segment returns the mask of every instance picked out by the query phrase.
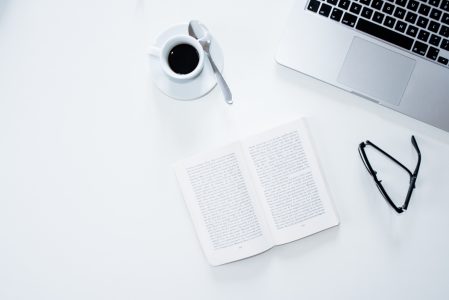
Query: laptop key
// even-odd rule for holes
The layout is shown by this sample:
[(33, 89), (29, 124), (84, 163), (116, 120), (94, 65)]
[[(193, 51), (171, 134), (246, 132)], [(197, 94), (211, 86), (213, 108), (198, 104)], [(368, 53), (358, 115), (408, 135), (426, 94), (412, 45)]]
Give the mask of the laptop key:
[(325, 3), (322, 3), (322, 4), (319, 10), (319, 14), (324, 16), (327, 17), (328, 17), (331, 11), (332, 7), (329, 5)]
[(425, 55), (428, 47), (427, 45), (419, 41), (416, 41), (412, 49), (412, 51), (423, 56)]
[(383, 24), (388, 27), (391, 28), (393, 28), (395, 23), (395, 19), (389, 16), (388, 15), (385, 19), (385, 20)]
[(449, 12), (449, 0), (443, 0), (440, 7), (442, 9)]
[(340, 0), (338, 4), (338, 7), (343, 8), (341, 9), (347, 10), (349, 8), (350, 2), (349, 0)]
[(339, 0), (327, 0), (327, 2), (333, 5), (337, 5), (338, 1)]
[(443, 39), (443, 40), (440, 47), (444, 50), (445, 50), (449, 51), (449, 40), (445, 39)]
[(405, 20), (410, 23), (413, 24), (414, 24), (417, 18), (417, 14), (410, 12), (408, 12), (406, 16), (406, 19)]
[(406, 10), (399, 7), (396, 7), (394, 14), (395, 17), (401, 19), (403, 19), (405, 15), (406, 11)]
[(439, 46), (440, 45), (441, 37), (438, 36), (434, 34), (432, 34), (430, 38), (429, 43), (435, 46)]
[(307, 9), (313, 12), (317, 12), (319, 8), (320, 4), (320, 2), (316, 0), (311, 0), (308, 5)]
[(395, 3), (400, 6), (405, 7), (407, 3), (407, 0), (396, 0)]
[(426, 28), (429, 22), (429, 19), (428, 19), (424, 17), (420, 16), (417, 21), (416, 25), (420, 26), (418, 27)]
[(343, 11), (337, 8), (334, 8), (332, 12), (330, 17), (331, 19), (336, 21), (338, 22), (340, 21), (343, 14)]
[(447, 25), (449, 25), (449, 15), (448, 13), (444, 13), (442, 18), (441, 21), (443, 23)]
[(398, 21), (396, 24), (395, 29), (396, 30), (402, 33), (405, 32), (406, 27), (407, 25), (406, 23), (402, 21)]
[(360, 0), (360, 2), (361, 4), (369, 6), (371, 1), (372, 0)]
[(389, 3), (385, 3), (382, 10), (384, 13), (392, 15), (391, 14), (393, 13), (394, 5), (393, 5)]
[(429, 3), (429, 4), (433, 6), (438, 7), (440, 3), (440, 0), (430, 0)]
[(351, 12), (357, 15), (360, 13), (362, 7), (361, 5), (354, 2), (351, 4), (350, 11)]
[(420, 30), (420, 31), (417, 38), (422, 41), (427, 42), (429, 38), (430, 34), (429, 32), (424, 30)]
[(419, 13), (420, 14), (426, 16), (429, 14), (430, 10), (430, 6), (423, 4), (421, 4), (418, 11)]
[(431, 18), (438, 21), (440, 19), (442, 12), (443, 11), (433, 8), (430, 14), (430, 18)]
[(431, 32), (437, 33), (440, 27), (440, 24), (434, 21), (431, 21), (428, 27), (428, 30), (433, 31)]
[(430, 59), (435, 60), (437, 59), (439, 53), (439, 49), (438, 49), (434, 47), (429, 47), (429, 49), (426, 55), (426, 57)]
[(405, 49), (410, 50), (413, 44), (413, 39), (382, 26), (364, 19), (360, 18), (356, 26), (356, 29), (368, 34)]
[(407, 7), (408, 9), (413, 11), (417, 11), (419, 3), (417, 2), (419, 1), (411, 0), (408, 3)]
[(364, 7), (362, 11), (362, 14), (361, 15), (366, 18), (369, 19), (370, 19), (373, 13), (373, 10), (371, 8), (365, 7)]
[(357, 18), (356, 16), (346, 12), (343, 17), (342, 22), (344, 24), (351, 27), (354, 27), (357, 20)]
[(384, 2), (381, 0), (373, 0), (372, 4), (371, 2), (371, 8), (372, 6), (375, 10), (376, 9), (380, 10), (382, 7)]
[(440, 56), (438, 59), (438, 62), (444, 65), (447, 65), (448, 63), (448, 59)]
[(418, 30), (418, 28), (414, 26), (410, 25), (409, 25), (407, 29), (406, 34), (412, 37), (416, 37)]
[(441, 35), (444, 37), (449, 37), (449, 27), (448, 27), (444, 25), (442, 25), (440, 30), (439, 33)]
[(384, 18), (384, 14), (381, 13), (376, 11), (374, 14), (373, 18), (373, 22), (374, 21), (378, 23), (381, 24)]

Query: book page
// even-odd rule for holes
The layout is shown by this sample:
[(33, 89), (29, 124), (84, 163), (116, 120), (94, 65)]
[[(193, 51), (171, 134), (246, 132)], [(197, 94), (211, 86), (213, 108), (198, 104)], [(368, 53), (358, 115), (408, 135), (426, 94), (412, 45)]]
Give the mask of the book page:
[(205, 255), (211, 265), (218, 265), (237, 260), (260, 253), (270, 248), (274, 245), (272, 237), (265, 220), (263, 211), (256, 199), (256, 193), (253, 185), (250, 181), (248, 170), (244, 163), (243, 153), (240, 143), (235, 143), (204, 155), (200, 155), (177, 164), (175, 170), (189, 211)]
[(263, 205), (276, 244), (283, 244), (312, 234), (338, 224), (338, 219), (332, 204), (309, 138), (305, 123), (299, 120), (246, 139), (243, 144), (250, 170), (256, 184), (256, 188)]

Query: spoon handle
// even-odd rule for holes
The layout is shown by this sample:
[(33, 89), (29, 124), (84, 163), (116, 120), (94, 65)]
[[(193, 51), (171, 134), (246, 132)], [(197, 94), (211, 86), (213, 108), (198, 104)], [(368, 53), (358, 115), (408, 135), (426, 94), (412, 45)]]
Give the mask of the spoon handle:
[(219, 85), (223, 93), (225, 100), (229, 105), (233, 104), (232, 95), (229, 87), (223, 77), (221, 73), (215, 64), (209, 52), (207, 50), (206, 52), (207, 56), (211, 64), (213, 70), (216, 75), (218, 85)]

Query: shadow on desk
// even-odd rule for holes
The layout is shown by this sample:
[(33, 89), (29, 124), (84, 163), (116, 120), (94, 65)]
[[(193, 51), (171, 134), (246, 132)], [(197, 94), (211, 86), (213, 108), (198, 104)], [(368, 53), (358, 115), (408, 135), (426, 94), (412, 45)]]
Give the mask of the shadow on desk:
[(435, 127), (393, 110), (365, 99), (359, 96), (355, 95), (336, 87), (304, 74), (280, 65), (276, 65), (274, 69), (276, 76), (280, 78), (285, 84), (314, 93), (336, 102), (356, 108), (355, 113), (359, 109), (371, 114), (385, 121), (401, 126), (413, 131), (415, 135), (425, 135), (445, 144), (449, 146), (449, 133)]
[(8, 0), (0, 0), (0, 23), (2, 22), (2, 18), (6, 11), (8, 7), (10, 1)]
[(283, 264), (292, 262), (299, 259), (308, 259), (312, 253), (322, 250), (327, 247), (332, 247), (336, 242), (339, 232), (339, 226), (335, 226), (307, 237), (283, 245), (277, 246), (261, 254), (214, 268), (210, 268), (210, 273), (218, 282), (237, 282), (264, 276), (265, 272), (272, 272), (272, 266), (279, 263)]

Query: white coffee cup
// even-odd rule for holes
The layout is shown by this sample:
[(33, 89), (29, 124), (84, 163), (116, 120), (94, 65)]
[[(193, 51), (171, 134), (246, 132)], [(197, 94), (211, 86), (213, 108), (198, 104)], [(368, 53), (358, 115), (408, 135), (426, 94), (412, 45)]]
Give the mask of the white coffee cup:
[[(179, 81), (188, 80), (194, 78), (199, 75), (203, 68), (204, 64), (204, 52), (198, 40), (190, 36), (186, 35), (176, 35), (169, 39), (160, 47), (152, 46), (150, 49), (149, 54), (155, 57), (159, 58), (160, 64), (162, 69), (166, 74), (168, 76), (174, 79)], [(170, 67), (168, 59), (171, 50), (176, 46), (182, 44), (187, 44), (193, 47), (197, 50), (199, 59), (197, 65), (194, 70), (189, 73), (185, 74), (180, 74), (173, 71)]]

